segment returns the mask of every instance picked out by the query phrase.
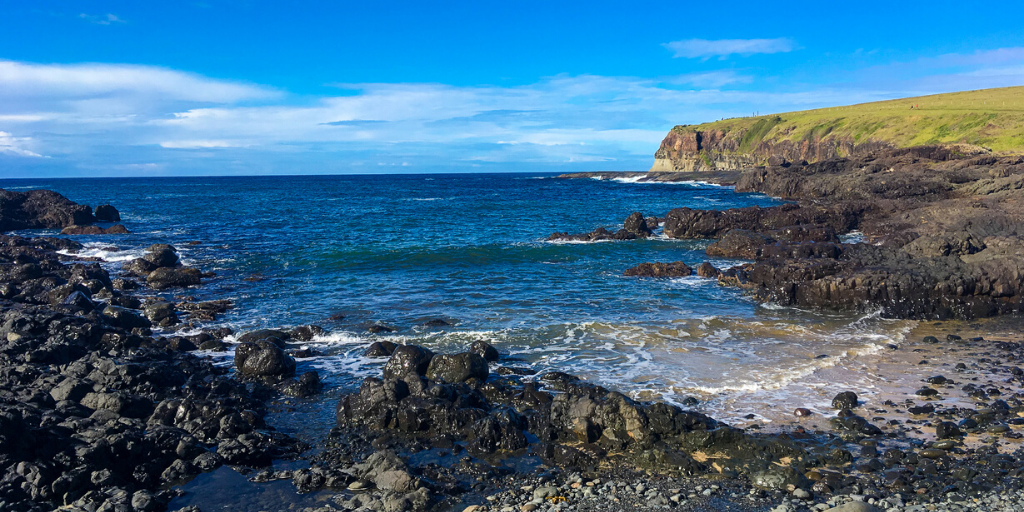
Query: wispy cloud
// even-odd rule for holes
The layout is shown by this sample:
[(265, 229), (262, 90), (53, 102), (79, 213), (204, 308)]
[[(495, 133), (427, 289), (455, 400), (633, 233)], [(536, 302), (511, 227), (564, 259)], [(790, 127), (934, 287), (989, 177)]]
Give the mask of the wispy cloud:
[(109, 25), (126, 23), (126, 21), (113, 14), (97, 15), (91, 15), (83, 13), (79, 14), (79, 18), (91, 23), (101, 25)]
[(697, 87), (704, 87), (719, 88), (727, 85), (744, 84), (753, 83), (754, 76), (740, 74), (733, 70), (719, 70), (717, 71), (702, 72), (685, 74), (667, 78), (666, 82), (675, 84), (686, 85), (691, 85)]
[(25, 148), (33, 140), (28, 137), (14, 137), (11, 133), (0, 131), (0, 154), (5, 154), (23, 157), (42, 157), (42, 155)]
[[(291, 95), (268, 86), (240, 83), (155, 67), (101, 64), (58, 65), (0, 61), (0, 158), (7, 165), (63, 166), (85, 172), (156, 173), (351, 172), (358, 167), (382, 169), (407, 163), (411, 169), (451, 170), (472, 165), (494, 170), (562, 169), (571, 164), (587, 170), (643, 169), (669, 127), (759, 112), (781, 112), (939, 92), (1024, 84), (1024, 54), (1010, 48), (970, 54), (953, 55), (850, 72), (842, 84), (792, 86), (774, 90), (757, 84), (741, 70), (711, 70), (669, 77), (649, 78), (562, 74), (519, 86), (459, 86), (431, 83), (364, 83), (344, 85), (346, 92), (315, 97)], [(857, 80), (856, 72), (871, 72), (871, 80)], [(159, 162), (159, 166), (137, 166), (138, 162)]]
[(732, 55), (772, 54), (790, 52), (797, 48), (793, 40), (786, 38), (776, 38), (774, 39), (723, 39), (719, 40), (691, 39), (664, 43), (663, 46), (673, 52), (675, 58), (696, 58), (707, 59), (713, 57), (726, 58)]
[(226, 148), (245, 147), (245, 144), (223, 140), (177, 140), (173, 141), (166, 141), (158, 143), (161, 147), (169, 149), (209, 149)]

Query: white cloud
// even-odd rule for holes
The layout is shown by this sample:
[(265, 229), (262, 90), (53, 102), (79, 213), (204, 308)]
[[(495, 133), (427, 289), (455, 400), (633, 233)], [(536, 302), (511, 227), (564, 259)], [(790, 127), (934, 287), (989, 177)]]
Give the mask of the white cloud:
[(279, 94), (273, 89), (228, 81), (213, 79), (189, 73), (150, 66), (115, 64), (37, 64), (0, 60), (0, 97), (7, 102), (40, 102), (53, 101), (100, 100), (114, 96), (121, 101), (137, 98), (152, 102), (182, 101), (220, 103), (271, 98)]
[(713, 57), (725, 58), (733, 54), (744, 55), (786, 53), (796, 49), (795, 41), (787, 38), (777, 38), (773, 39), (723, 39), (719, 40), (691, 39), (664, 43), (663, 46), (674, 52), (674, 58), (698, 58), (707, 59)]
[(43, 156), (24, 147), (33, 140), (28, 137), (14, 137), (11, 133), (0, 131), (0, 154), (6, 154), (25, 157), (41, 157)]
[(204, 149), (225, 148), (244, 147), (246, 145), (223, 140), (177, 140), (175, 141), (166, 141), (158, 143), (161, 147), (171, 149)]
[(117, 23), (126, 23), (126, 21), (113, 14), (99, 15), (90, 15), (83, 13), (78, 16), (79, 18), (94, 24), (103, 25), (111, 25)]
[[(754, 79), (741, 69), (710, 70), (661, 78), (557, 75), (519, 86), (459, 86), (431, 83), (378, 83), (342, 84), (343, 93), (301, 98), (263, 86), (227, 81), (156, 67), (107, 64), (40, 64), (0, 61), (0, 151), (10, 155), (51, 157), (39, 162), (60, 162), (93, 172), (271, 172), (344, 172), (359, 164), (440, 168), (455, 162), (475, 162), (505, 169), (523, 169), (518, 164), (559, 165), (570, 162), (625, 170), (643, 168), (670, 127), (753, 113), (771, 113), (864, 102), (928, 93), (1024, 83), (1024, 51), (1003, 49), (964, 55), (948, 55), (883, 68), (850, 71), (875, 73), (869, 81), (848, 80), (841, 86), (807, 85), (779, 91), (747, 90)], [(161, 162), (159, 168), (137, 166), (136, 162)], [(32, 137), (14, 137), (9, 132)]]

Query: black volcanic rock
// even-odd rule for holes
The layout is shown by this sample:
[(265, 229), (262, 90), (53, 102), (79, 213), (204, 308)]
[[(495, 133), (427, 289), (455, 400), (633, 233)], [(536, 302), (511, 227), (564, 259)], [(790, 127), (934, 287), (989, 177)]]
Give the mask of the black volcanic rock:
[(84, 226), (96, 222), (92, 209), (85, 205), (80, 205), (55, 192), (46, 190), (33, 190), (25, 192), (19, 192), (0, 189), (0, 231), (6, 231), (22, 229), (60, 229), (70, 226)]

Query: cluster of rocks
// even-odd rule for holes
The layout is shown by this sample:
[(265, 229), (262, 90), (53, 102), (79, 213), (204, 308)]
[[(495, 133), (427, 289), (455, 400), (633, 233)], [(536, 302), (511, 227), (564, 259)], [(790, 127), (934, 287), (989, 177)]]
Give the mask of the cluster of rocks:
[(45, 190), (35, 190), (20, 192), (0, 189), (0, 232), (24, 229), (66, 229), (68, 234), (111, 234), (128, 233), (123, 225), (118, 225), (105, 229), (91, 225), (98, 222), (120, 222), (120, 214), (112, 205), (100, 205), (94, 210), (88, 206), (78, 204), (53, 191)]
[[(262, 467), (279, 458), (293, 457), (308, 447), (265, 424), (266, 400), (278, 395), (274, 385), (238, 380), (206, 358), (189, 353), (200, 346), (222, 349), (230, 328), (209, 329), (189, 336), (153, 337), (153, 328), (171, 328), (181, 323), (179, 313), (192, 317), (196, 312), (221, 313), (231, 305), (225, 301), (171, 303), (156, 297), (138, 297), (128, 292), (144, 288), (131, 278), (113, 276), (96, 262), (81, 262), (73, 254), (84, 247), (69, 238), (34, 238), (0, 235), (0, 469), (0, 509), (13, 511), (74, 510), (160, 511), (174, 494), (170, 486), (225, 464)], [(53, 227), (90, 220), (91, 213), (52, 193), (30, 193), (20, 196), (4, 195), (5, 227)], [(178, 256), (171, 246), (154, 246), (143, 260), (160, 268), (177, 268)], [(294, 394), (308, 394), (320, 386), (304, 375), (290, 383), (281, 378), (279, 390), (298, 389)], [(115, 208), (99, 208), (95, 215), (100, 220), (117, 220)], [(312, 337), (313, 328), (299, 328), (287, 335), (296, 339)], [(186, 283), (148, 279), (146, 284), (153, 289)], [(45, 199), (50, 206), (43, 215), (38, 204)]]
[(146, 253), (143, 257), (134, 259), (125, 265), (124, 270), (130, 275), (145, 279), (147, 285), (151, 288), (158, 290), (174, 287), (186, 287), (200, 285), (205, 274), (198, 269), (181, 265), (177, 250), (174, 246), (166, 244), (154, 244), (147, 248)]
[(548, 237), (547, 241), (562, 241), (589, 242), (613, 240), (631, 240), (649, 238), (659, 226), (660, 220), (655, 217), (645, 218), (641, 212), (634, 212), (624, 221), (624, 227), (614, 232), (602, 227), (600, 227), (589, 233), (571, 234), (564, 232), (556, 232)]
[[(798, 202), (769, 208), (750, 207), (720, 211), (680, 208), (669, 211), (662, 220), (664, 236), (682, 239), (717, 239), (705, 250), (709, 256), (755, 260), (713, 276), (728, 284), (744, 287), (760, 299), (788, 305), (857, 311), (880, 310), (886, 318), (977, 318), (1021, 311), (1024, 301), (1024, 185), (1024, 156), (963, 155), (945, 146), (924, 146), (821, 161), (763, 167), (745, 172), (737, 183), (737, 191), (763, 193)], [(840, 235), (860, 230), (869, 243), (841, 243)], [(658, 273), (630, 269), (631, 275), (654, 276)]]

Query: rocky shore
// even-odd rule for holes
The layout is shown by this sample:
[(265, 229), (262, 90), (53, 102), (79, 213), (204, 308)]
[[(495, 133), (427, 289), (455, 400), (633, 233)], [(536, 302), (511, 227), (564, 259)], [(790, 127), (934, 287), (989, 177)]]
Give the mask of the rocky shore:
[[(784, 162), (745, 171), (735, 185), (738, 192), (759, 192), (795, 202), (771, 208), (750, 207), (720, 211), (679, 208), (646, 220), (644, 224), (661, 226), (661, 236), (677, 239), (717, 240), (706, 249), (709, 256), (755, 260), (751, 263), (709, 273), (724, 284), (742, 287), (760, 299), (793, 306), (866, 312), (880, 310), (885, 317), (918, 319), (977, 318), (1020, 312), (1024, 298), (1024, 164), (1024, 157), (963, 154), (954, 146), (924, 146), (821, 161), (813, 164)], [(625, 226), (614, 234), (603, 228), (587, 235), (553, 234), (551, 240), (629, 239), (646, 236)]]
[[(1022, 502), (1021, 391), (1024, 374), (1016, 365), (1024, 356), (1020, 336), (933, 336), (913, 343), (962, 352), (963, 365), (924, 376), (915, 399), (866, 404), (853, 388), (836, 390), (835, 415), (797, 409), (790, 429), (729, 426), (687, 406), (642, 402), (564, 372), (540, 373), (482, 341), (450, 353), (381, 341), (367, 347), (366, 354), (380, 362), (380, 372), (354, 389), (339, 390), (335, 427), (318, 439), (301, 440), (275, 429), (267, 414), (282, 397), (309, 397), (324, 392), (317, 372), (301, 372), (296, 360), (312, 354), (300, 344), (325, 333), (315, 325), (239, 333), (208, 325), (232, 306), (228, 300), (198, 301), (185, 294), (217, 276), (182, 264), (173, 240), (148, 247), (143, 256), (112, 269), (76, 255), (83, 247), (71, 238), (0, 236), (0, 463), (5, 475), (0, 487), (2, 510), (163, 511), (182, 493), (180, 484), (225, 465), (254, 484), (289, 480), (295, 492), (320, 496), (315, 510), (521, 512), (567, 510), (903, 510), (1018, 509)], [(728, 217), (764, 239), (744, 250), (764, 253), (766, 247), (831, 244), (842, 248), (837, 235), (857, 227), (873, 237), (860, 212), (796, 205)], [(31, 191), (0, 207), (4, 229), (59, 229), (99, 222), (99, 212), (48, 193), (50, 208), (28, 207)], [(699, 238), (698, 233), (729, 234), (710, 221), (686, 224), (683, 211), (652, 220), (636, 213), (623, 224), (623, 241), (656, 236), (659, 229)], [(636, 276), (668, 276), (694, 272), (686, 262), (641, 266)], [(229, 367), (203, 354), (232, 352)], [(695, 273), (712, 278), (718, 270), (701, 264)], [(256, 503), (251, 510), (274, 510), (278, 503)], [(737, 271), (726, 270), (721, 280), (739, 279)]]

